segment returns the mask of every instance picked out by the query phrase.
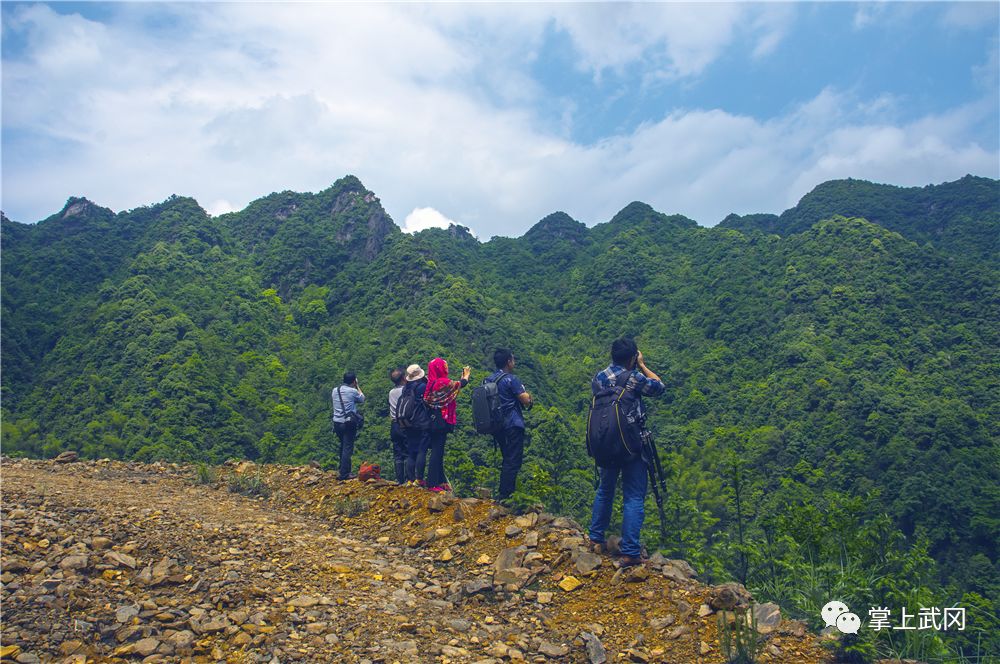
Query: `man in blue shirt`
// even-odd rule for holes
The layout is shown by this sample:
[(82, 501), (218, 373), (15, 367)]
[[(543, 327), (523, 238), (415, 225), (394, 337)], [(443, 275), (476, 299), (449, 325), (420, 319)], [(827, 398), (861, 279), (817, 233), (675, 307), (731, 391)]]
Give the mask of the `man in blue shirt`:
[[(647, 488), (647, 452), (644, 445), (643, 454), (620, 468), (600, 468), (600, 481), (593, 504), (589, 537), (595, 551), (604, 551), (605, 533), (609, 525), (619, 473), (622, 477), (623, 509), (621, 550), (623, 567), (642, 563), (640, 536), (644, 515), (644, 507)], [(592, 391), (595, 395), (607, 387), (621, 385), (620, 381), (626, 381), (626, 389), (635, 391), (638, 396), (638, 412), (641, 421), (645, 415), (641, 396), (657, 397), (665, 393), (665, 386), (657, 375), (646, 367), (642, 355), (633, 339), (621, 338), (613, 342), (611, 348), (612, 364), (596, 375), (592, 382)], [(643, 430), (644, 441), (648, 432)]]
[(513, 372), (515, 365), (515, 358), (510, 350), (502, 348), (495, 351), (494, 360), (497, 371), (486, 378), (485, 382), (496, 382), (498, 395), (503, 416), (503, 430), (493, 435), (495, 442), (500, 449), (503, 459), (501, 467), (498, 501), (503, 501), (509, 498), (516, 488), (516, 479), (523, 461), (525, 434), (525, 423), (522, 411), (523, 407), (531, 407), (532, 399), (520, 380)]
[(358, 413), (357, 405), (365, 402), (365, 396), (360, 389), (354, 372), (349, 371), (344, 374), (343, 384), (333, 389), (331, 395), (333, 410), (332, 418), (334, 430), (340, 441), (340, 461), (338, 479), (343, 480), (351, 479), (352, 456), (355, 442), (358, 432), (354, 419), (354, 414)]

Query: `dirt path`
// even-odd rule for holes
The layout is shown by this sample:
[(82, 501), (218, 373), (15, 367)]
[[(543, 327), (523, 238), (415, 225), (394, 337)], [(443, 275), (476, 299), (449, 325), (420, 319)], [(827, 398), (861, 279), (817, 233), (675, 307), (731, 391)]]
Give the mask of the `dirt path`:
[[(228, 492), (225, 485), (195, 485), (193, 469), (171, 465), (98, 462), (64, 464), (4, 459), (2, 469), (3, 661), (59, 661), (406, 662), (599, 661), (603, 648), (612, 662), (620, 652), (633, 661), (721, 662), (714, 617), (696, 615), (709, 590), (688, 579), (671, 580), (657, 573), (628, 583), (605, 558), (591, 572), (579, 551), (575, 523), (544, 515), (508, 516), (489, 502), (435, 497), (419, 489), (333, 481), (328, 474), (308, 468), (268, 467), (261, 473), (272, 493), (266, 500)], [(761, 662), (823, 662), (823, 652), (793, 624), (790, 632), (772, 634)], [(567, 593), (557, 584), (572, 575), (582, 581), (580, 589)], [(228, 470), (257, 478), (253, 465)]]

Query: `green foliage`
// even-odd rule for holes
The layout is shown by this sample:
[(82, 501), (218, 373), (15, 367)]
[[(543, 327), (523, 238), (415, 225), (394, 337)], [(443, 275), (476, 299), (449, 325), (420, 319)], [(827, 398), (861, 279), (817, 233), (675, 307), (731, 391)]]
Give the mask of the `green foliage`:
[(231, 473), (227, 479), (228, 490), (232, 493), (238, 493), (248, 497), (269, 497), (271, 492), (262, 475), (259, 468), (255, 474), (243, 474)]
[(356, 517), (368, 511), (370, 504), (367, 500), (360, 498), (354, 498), (346, 497), (335, 500), (332, 505), (332, 511), (336, 514), (350, 518)]
[(217, 480), (217, 473), (215, 469), (207, 464), (200, 462), (195, 465), (194, 483), (197, 485), (209, 485), (214, 484)]
[(736, 619), (730, 623), (724, 614), (720, 614), (717, 620), (721, 651), (726, 658), (727, 664), (756, 664), (759, 656), (763, 651), (764, 640), (757, 631), (757, 620), (751, 611), (736, 612)]
[[(215, 220), (185, 197), (115, 215), (80, 198), (33, 227), (2, 220), (2, 442), (4, 453), (48, 458), (71, 448), (85, 456), (220, 463), (229, 458), (335, 465), (339, 447), (330, 425), (330, 392), (347, 369), (355, 371), (369, 399), (354, 458), (392, 467), (386, 400), (388, 369), (441, 356), (454, 368), (470, 364), (475, 383), (491, 371), (493, 348), (510, 346), (518, 359), (517, 372), (538, 404), (528, 415), (526, 454), (515, 500), (587, 521), (593, 494), (593, 467), (581, 444), (592, 376), (606, 365), (610, 340), (631, 333), (668, 387), (665, 397), (648, 405), (666, 476), (667, 537), (661, 542), (650, 497), (644, 543), (690, 561), (707, 582), (733, 578), (817, 627), (818, 608), (834, 594), (850, 605), (955, 605), (957, 597), (977, 608), (966, 632), (930, 637), (861, 638), (850, 645), (862, 659), (891, 648), (933, 659), (939, 651), (970, 657), (1000, 650), (996, 626), (1000, 586), (1000, 284), (998, 182), (975, 177), (924, 189), (901, 189), (850, 180), (823, 184), (782, 216), (733, 217), (712, 230), (633, 202), (608, 223), (588, 228), (561, 213), (548, 216), (521, 238), (496, 238), (482, 244), (460, 227), (403, 235), (357, 178), (347, 177), (319, 194), (277, 193)], [(462, 496), (499, 483), (499, 457), (490, 438), (473, 434), (468, 396), (462, 395), (445, 462), (450, 481)]]

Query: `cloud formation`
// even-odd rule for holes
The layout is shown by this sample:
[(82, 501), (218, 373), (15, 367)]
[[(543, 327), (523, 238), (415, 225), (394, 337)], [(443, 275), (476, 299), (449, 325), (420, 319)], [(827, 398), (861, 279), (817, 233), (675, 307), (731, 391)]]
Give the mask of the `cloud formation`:
[(454, 221), (446, 217), (436, 209), (428, 207), (416, 208), (408, 214), (402, 226), (402, 231), (406, 233), (414, 233), (432, 228), (437, 228), (446, 229), (451, 225), (458, 225)]
[[(100, 21), (29, 4), (4, 7), (3, 118), (3, 207), (12, 218), (32, 222), (59, 209), (69, 195), (83, 195), (118, 210), (161, 201), (171, 194), (192, 195), (214, 213), (241, 208), (253, 199), (279, 190), (319, 191), (344, 174), (353, 173), (378, 194), (392, 216), (410, 230), (424, 223), (448, 223), (442, 209), (483, 237), (518, 234), (558, 208), (589, 224), (605, 221), (631, 200), (642, 200), (667, 213), (679, 212), (711, 226), (730, 212), (779, 212), (825, 179), (853, 176), (909, 186), (954, 179), (968, 172), (998, 177), (998, 148), (975, 139), (977, 128), (996, 119), (995, 84), (983, 91), (984, 98), (906, 123), (894, 122), (892, 95), (863, 100), (847, 89), (821, 88), (772, 117), (756, 117), (722, 108), (666, 108), (630, 129), (610, 128), (601, 139), (584, 143), (540, 116), (541, 106), (560, 104), (560, 123), (571, 125), (588, 108), (548, 91), (534, 72), (557, 34), (569, 39), (576, 70), (593, 78), (690, 84), (742, 42), (748, 59), (772, 57), (795, 25), (795, 6), (728, 4), (371, 5), (219, 3), (166, 4), (112, 4)], [(946, 19), (964, 27), (978, 20), (979, 14)]]

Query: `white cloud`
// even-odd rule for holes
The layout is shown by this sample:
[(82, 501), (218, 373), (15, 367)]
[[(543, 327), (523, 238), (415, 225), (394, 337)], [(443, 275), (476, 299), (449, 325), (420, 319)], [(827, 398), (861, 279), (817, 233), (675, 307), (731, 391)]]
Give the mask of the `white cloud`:
[(408, 233), (414, 233), (432, 228), (437, 228), (446, 229), (451, 225), (459, 225), (435, 209), (430, 207), (415, 208), (415, 209), (407, 215), (402, 227), (403, 232)]
[[(974, 82), (982, 89), (986, 91), (989, 96), (996, 100), (999, 98), (997, 92), (1000, 85), (1000, 39), (994, 39), (993, 45), (983, 64), (973, 66), (972, 73)], [(1000, 100), (996, 103), (1000, 104)]]
[(949, 2), (941, 21), (947, 26), (960, 29), (977, 29), (983, 27), (996, 27), (1000, 18), (1000, 9), (995, 2), (969, 2)]
[[(643, 64), (651, 57), (665, 77), (692, 77), (711, 64), (737, 36), (747, 37), (755, 57), (767, 57), (791, 27), (790, 9), (768, 5), (716, 5), (632, 4), (615, 6), (581, 4), (481, 5), (188, 3), (163, 5), (127, 3), (108, 5), (118, 13), (105, 24), (55, 12), (43, 5), (16, 5), (4, 11), (4, 39), (12, 29), (30, 45), (24, 56), (6, 56), (3, 64), (4, 208), (13, 218), (31, 222), (59, 209), (69, 195), (82, 195), (120, 210), (160, 201), (173, 193), (195, 196), (215, 215), (277, 190), (319, 191), (347, 173), (358, 175), (408, 231), (431, 221), (448, 225), (441, 209), (487, 236), (518, 235), (551, 211), (561, 209), (588, 223), (605, 221), (631, 200), (641, 199), (668, 213), (679, 212), (710, 225), (731, 212), (778, 212), (825, 179), (850, 176), (913, 185), (958, 178), (968, 172), (999, 177), (997, 147), (974, 144), (972, 129), (996, 117), (995, 105), (966, 105), (951, 112), (897, 126), (891, 120), (893, 98), (857, 99), (831, 88), (774, 119), (757, 119), (717, 109), (666, 109), (663, 116), (589, 145), (568, 139), (573, 109), (567, 106), (562, 125), (551, 128), (539, 119), (535, 104), (548, 94), (530, 74), (547, 29), (569, 34), (583, 69), (594, 74)], [(168, 14), (174, 28), (163, 34), (139, 30), (152, 10)]]
[(888, 3), (880, 1), (881, 2), (863, 2), (858, 5), (854, 15), (853, 24), (855, 29), (863, 29), (875, 23), (889, 11), (890, 7)]
[(600, 76), (604, 70), (620, 70), (640, 60), (647, 66), (657, 63), (662, 77), (677, 78), (697, 75), (718, 58), (737, 32), (746, 30), (756, 37), (755, 56), (762, 56), (773, 51), (787, 30), (794, 8), (789, 6), (730, 3), (567, 3), (553, 5), (553, 16), (556, 24), (569, 35), (580, 54), (579, 66)]
[(751, 24), (751, 29), (758, 39), (752, 53), (755, 58), (763, 58), (773, 53), (792, 28), (792, 24), (795, 16), (795, 6), (790, 3), (774, 3), (772, 4), (765, 4), (757, 8), (758, 13)]
[(220, 199), (213, 202), (207, 206), (206, 211), (212, 216), (217, 216), (228, 213), (237, 211), (239, 210), (228, 201)]

